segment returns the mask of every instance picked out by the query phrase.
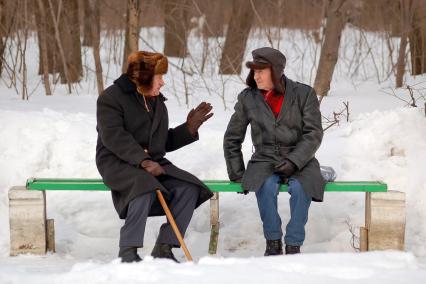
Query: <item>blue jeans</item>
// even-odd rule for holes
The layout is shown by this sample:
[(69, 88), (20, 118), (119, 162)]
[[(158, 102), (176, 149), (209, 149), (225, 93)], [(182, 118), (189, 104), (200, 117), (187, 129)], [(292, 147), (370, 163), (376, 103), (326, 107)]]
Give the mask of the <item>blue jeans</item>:
[[(263, 223), (264, 236), (268, 240), (280, 240), (283, 234), (281, 227), (282, 223), (278, 211), (277, 197), (279, 193), (280, 183), (280, 177), (277, 175), (273, 175), (268, 177), (260, 189), (256, 192), (256, 196), (258, 204), (261, 219)], [(302, 246), (305, 238), (305, 225), (308, 219), (308, 213), (311, 201), (310, 197), (306, 195), (299, 181), (294, 178), (289, 178), (288, 192), (291, 196), (290, 199), (290, 220), (286, 227), (286, 234), (284, 240), (286, 245)]]

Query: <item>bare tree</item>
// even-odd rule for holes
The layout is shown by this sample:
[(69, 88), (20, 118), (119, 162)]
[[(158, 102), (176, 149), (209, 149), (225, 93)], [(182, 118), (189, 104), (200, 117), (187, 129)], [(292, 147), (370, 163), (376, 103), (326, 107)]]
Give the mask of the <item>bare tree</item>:
[(80, 31), (78, 12), (78, 0), (63, 0), (56, 1), (48, 0), (48, 4), (50, 13), (50, 18), (52, 19), (53, 23), (56, 45), (59, 50), (62, 64), (62, 68), (59, 70), (60, 72), (61, 83), (67, 83), (70, 94), (71, 92), (71, 83), (79, 82), (82, 76), (82, 63), (81, 54)]
[(12, 33), (12, 29), (14, 26), (17, 18), (16, 14), (18, 7), (18, 2), (12, 2), (4, 0), (0, 0), (0, 77), (2, 74), (4, 63), (5, 51), (8, 39), (10, 38), (10, 34)]
[(7, 17), (6, 13), (5, 9), (6, 10), (5, 0), (0, 0), (0, 59), (1, 57), (0, 64), (0, 76), (1, 76), (3, 64), (3, 56), (5, 48), (5, 37), (7, 32), (6, 31), (6, 17)]
[(327, 13), (326, 11), (327, 16), (320, 58), (316, 76), (314, 84), (314, 88), (319, 96), (323, 97), (327, 95), (329, 90), (335, 66), (338, 59), (338, 54), (342, 32), (348, 19), (348, 15), (354, 12), (354, 1), (342, 0), (328, 0)]
[(233, 0), (232, 5), (232, 16), (227, 29), (225, 43), (220, 63), (219, 74), (240, 74), (247, 41), (253, 21), (254, 16), (254, 12), (252, 8), (252, 1), (258, 2), (254, 0), (247, 1), (245, 0)]
[(67, 77), (63, 74), (61, 74), (61, 82), (66, 84), (69, 79), (71, 83), (79, 82), (82, 76), (83, 71), (82, 66), (81, 46), (80, 37), (79, 10), (78, 4), (78, 0), (58, 0), (63, 2), (63, 9), (58, 12), (59, 26), (60, 33), (61, 39), (65, 53), (67, 67), (69, 71), (69, 76)]
[(184, 58), (187, 54), (187, 46), (188, 24), (187, 4), (187, 0), (163, 0), (164, 22), (164, 53), (166, 56), (179, 57)]
[(42, 68), (43, 78), (44, 88), (45, 86), (46, 95), (51, 95), (52, 93), (50, 88), (48, 62), (47, 39), (47, 32), (46, 23), (47, 17), (45, 9), (42, 0), (37, 0), (35, 12), (35, 16), (37, 24), (37, 34), (39, 43), (40, 55), (40, 65)]
[(92, 41), (96, 72), (97, 84), (98, 92), (99, 96), (102, 92), (104, 87), (103, 88), (102, 66), (100, 58), (100, 31), (99, 26), (100, 28), (99, 5), (99, 0), (89, 0), (89, 8), (92, 15), (92, 29), (91, 27), (92, 34), (92, 38), (91, 36)]
[(123, 57), (122, 72), (124, 73), (127, 68), (127, 58), (129, 54), (138, 50), (138, 45), (140, 26), (139, 20), (140, 14), (140, 1), (136, 0), (128, 0), (127, 5), (126, 23), (125, 40), (125, 44)]
[[(90, 0), (84, 0), (80, 2), (82, 4), (83, 16), (83, 20), (82, 18), (83, 24), (83, 40), (82, 45), (85, 46), (93, 46), (92, 33), (93, 18), (96, 16), (92, 14), (92, 10), (90, 4)], [(97, 28), (99, 29), (99, 25)]]
[(412, 16), (413, 11), (412, 10), (412, 6), (413, 0), (400, 0), (401, 24), (401, 36), (398, 55), (398, 58), (396, 66), (396, 87), (398, 88), (402, 87), (403, 83), (403, 77), (405, 72), (406, 58), (406, 51), (408, 40), (408, 36), (410, 33), (410, 23)]
[(426, 73), (426, 5), (424, 5), (424, 1), (413, 0), (413, 17), (411, 31), (409, 38), (410, 38), (410, 45), (411, 61), (412, 69), (411, 71), (412, 75), (418, 75)]
[[(63, 71), (65, 75), (67, 83), (68, 83), (68, 92), (71, 93), (71, 79), (68, 70), (67, 62), (66, 60), (65, 53), (61, 40), (59, 28), (59, 17), (57, 18), (55, 11), (55, 9), (53, 5), (52, 0), (48, 0), (49, 10), (53, 21), (53, 25), (55, 30), (55, 37), (58, 48), (60, 52), (62, 63)], [(62, 9), (62, 2), (63, 1), (59, 0), (57, 12), (59, 16)]]
[[(28, 6), (28, 2), (24, 0), (19, 0), (15, 2), (17, 6), (17, 11), (21, 11), (20, 17), (17, 18), (14, 29), (15, 29), (14, 36), (14, 45), (16, 46), (15, 57), (15, 62), (13, 63), (12, 76), (14, 77), (15, 83), (14, 83), (17, 93), (21, 95), (22, 100), (28, 100), (28, 76), (27, 78), (28, 72), (26, 58), (27, 46), (27, 42), (29, 31), (29, 25)], [(16, 81), (19, 81), (21, 89), (19, 91), (17, 87)]]
[(226, 4), (224, 0), (216, 0), (214, 1), (200, 1), (199, 7), (205, 17), (205, 23), (203, 26), (203, 30), (202, 32), (204, 37), (219, 37), (223, 36), (224, 32), (224, 28), (223, 15), (226, 8)]
[[(55, 32), (54, 22), (50, 14), (50, 10), (48, 0), (42, 0), (42, 6), (44, 10), (45, 16), (44, 20), (41, 18), (39, 10), (38, 0), (36, 0), (34, 6), (35, 6), (34, 10), (36, 24), (38, 29), (40, 28), (40, 24), (44, 24), (45, 31), (46, 31), (44, 35), (45, 39), (47, 54), (47, 69), (49, 74), (55, 74), (59, 72), (63, 72), (63, 68), (60, 55), (59, 49), (56, 41)], [(38, 74), (43, 75), (43, 64), (44, 64), (42, 48), (40, 39), (38, 43), (40, 51), (39, 54), (39, 67)], [(54, 7), (57, 7), (57, 1), (53, 2)]]

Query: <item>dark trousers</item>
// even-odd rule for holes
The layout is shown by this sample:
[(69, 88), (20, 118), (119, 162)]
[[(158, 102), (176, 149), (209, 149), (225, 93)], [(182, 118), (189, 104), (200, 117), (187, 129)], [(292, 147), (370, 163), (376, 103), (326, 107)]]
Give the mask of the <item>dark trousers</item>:
[[(163, 176), (160, 181), (163, 186), (171, 193), (168, 203), (169, 208), (182, 235), (184, 235), (192, 217), (199, 195), (199, 190), (197, 186), (187, 182), (168, 176)], [(152, 192), (138, 196), (130, 202), (125, 223), (120, 231), (120, 247), (143, 247), (144, 234), (147, 218), (154, 201), (157, 199), (156, 192)], [(162, 225), (156, 243), (169, 244), (175, 247), (180, 246), (176, 236), (171, 227), (168, 221)]]

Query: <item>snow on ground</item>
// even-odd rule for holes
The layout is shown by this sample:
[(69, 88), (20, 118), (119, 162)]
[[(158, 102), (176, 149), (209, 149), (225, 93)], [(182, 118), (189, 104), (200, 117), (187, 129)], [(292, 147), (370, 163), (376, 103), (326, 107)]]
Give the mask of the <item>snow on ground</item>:
[[(359, 193), (326, 193), (324, 203), (312, 203), (303, 256), (262, 258), (265, 246), (254, 195), (221, 194), (220, 217), (221, 225), (217, 258), (206, 257), (210, 231), (208, 202), (201, 206), (195, 213), (185, 239), (196, 263), (179, 265), (146, 257), (144, 263), (128, 265), (117, 263), (118, 235), (121, 222), (115, 212), (108, 192), (47, 192), (47, 216), (55, 219), (57, 253), (44, 256), (30, 256), (9, 257), (8, 190), (12, 185), (23, 185), (28, 177), (58, 177), (95, 178), (99, 177), (94, 161), (96, 140), (96, 91), (92, 75), (73, 90), (73, 95), (67, 95), (64, 86), (57, 86), (53, 97), (44, 97), (42, 86), (36, 87), (41, 77), (36, 76), (37, 64), (37, 42), (32, 42), (29, 46), (33, 56), (28, 56), (28, 67), (33, 73), (29, 80), (34, 93), (28, 102), (24, 102), (2, 83), (0, 87), (0, 249), (0, 283), (45, 282), (61, 283), (159, 282), (227, 283), (240, 279), (248, 283), (257, 283), (261, 281), (326, 282), (336, 283), (361, 280), (365, 282), (401, 283), (409, 280), (417, 284), (426, 278), (426, 179), (422, 165), (426, 159), (426, 120), (423, 109), (407, 108), (404, 103), (383, 91), (394, 84), (382, 74), (377, 75), (370, 60), (365, 60), (365, 71), (354, 70), (349, 60), (352, 51), (350, 41), (358, 37), (351, 29), (343, 39), (344, 47), (329, 96), (322, 101), (321, 109), (324, 116), (330, 116), (332, 112), (341, 110), (345, 101), (350, 102), (350, 120), (327, 130), (317, 156), (322, 165), (334, 166), (340, 180), (382, 180), (389, 184), (389, 189), (404, 191), (407, 195), (406, 252), (394, 252), (354, 253), (349, 226), (353, 226), (356, 234), (364, 222), (364, 195)], [(218, 76), (214, 57), (208, 61), (205, 78), (198, 77), (190, 78), (189, 106), (193, 107), (205, 99), (213, 104), (215, 116), (201, 127), (199, 141), (167, 156), (175, 164), (203, 179), (227, 179), (226, 168), (222, 148), (222, 139), (237, 94), (244, 86), (237, 76)], [(312, 82), (312, 62), (319, 59), (305, 37), (295, 32), (288, 32), (295, 39), (289, 43), (283, 41), (280, 47), (288, 57), (287, 76), (307, 83)], [(167, 102), (171, 126), (175, 126), (184, 121), (189, 110), (182, 94), (182, 73), (173, 66), (166, 77), (165, 95), (169, 98)], [(139, 250), (142, 256), (149, 255), (164, 217), (149, 218), (146, 232), (145, 247)], [(289, 220), (288, 194), (280, 194), (279, 199), (280, 212), (284, 225)], [(153, 47), (162, 51), (162, 41), (153, 30), (141, 30), (144, 37), (152, 36)], [(267, 44), (266, 40), (254, 33), (248, 44), (253, 48)], [(251, 154), (251, 145), (248, 133), (242, 150), (247, 161)], [(112, 66), (108, 72), (106, 86), (119, 74), (118, 66)], [(200, 43), (193, 39), (193, 63), (199, 60)], [(373, 44), (379, 40), (374, 36), (367, 36), (378, 60), (382, 51)], [(105, 46), (101, 53), (105, 70), (109, 55)], [(423, 77), (407, 77), (409, 84), (422, 83)], [(301, 48), (310, 51), (303, 58), (296, 52)], [(177, 257), (184, 262), (184, 254), (179, 250), (174, 250)], [(397, 90), (398, 95), (406, 97), (407, 91)], [(90, 50), (86, 50), (87, 60), (90, 64)], [(250, 59), (248, 50), (245, 58)], [(213, 41), (212, 46), (220, 43)], [(142, 41), (141, 48), (146, 48)]]
[[(426, 270), (419, 270), (415, 257), (411, 253), (391, 252), (382, 253), (375, 252), (355, 255), (351, 253), (309, 254), (294, 256), (285, 256), (262, 258), (218, 258), (204, 257), (196, 264), (191, 263), (177, 264), (163, 260), (153, 260), (150, 256), (141, 263), (133, 264), (122, 264), (117, 260), (104, 264), (96, 262), (84, 262), (75, 264), (70, 270), (51, 272), (48, 265), (42, 272), (30, 266), (23, 274), (8, 274), (4, 272), (9, 269), (16, 270), (15, 265), (18, 263), (10, 263), (0, 268), (0, 276), (3, 276), (3, 283), (46, 283), (58, 283), (62, 284), (71, 283), (122, 283), (126, 282), (135, 283), (213, 283), (235, 283), (237, 278), (242, 283), (342, 283), (350, 282), (375, 283), (407, 283), (408, 276), (410, 283), (422, 283), (426, 277)], [(27, 262), (24, 257), (20, 257), (19, 264)]]

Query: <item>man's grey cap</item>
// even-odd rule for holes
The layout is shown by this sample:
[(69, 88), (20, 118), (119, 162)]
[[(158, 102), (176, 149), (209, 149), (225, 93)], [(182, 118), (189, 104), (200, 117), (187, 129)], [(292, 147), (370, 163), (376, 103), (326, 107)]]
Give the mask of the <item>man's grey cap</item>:
[(286, 62), (286, 58), (283, 53), (276, 49), (269, 47), (263, 47), (253, 50), (252, 53), (253, 61), (246, 62), (246, 66), (251, 69), (263, 69), (267, 67), (272, 67), (277, 74), (282, 74), (285, 67)]

